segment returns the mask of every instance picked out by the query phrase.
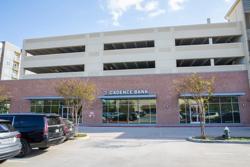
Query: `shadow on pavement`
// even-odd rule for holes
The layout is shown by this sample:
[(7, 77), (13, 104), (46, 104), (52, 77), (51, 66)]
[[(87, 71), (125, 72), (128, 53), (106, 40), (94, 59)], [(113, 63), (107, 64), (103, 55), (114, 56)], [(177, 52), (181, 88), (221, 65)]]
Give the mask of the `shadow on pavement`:
[(30, 152), (31, 153), (26, 156), (22, 158), (12, 158), (15, 159), (28, 159), (38, 156), (47, 152), (47, 150), (31, 149), (33, 150)]
[[(134, 139), (155, 140), (185, 140), (187, 137), (192, 136), (199, 136), (200, 134), (200, 128), (198, 127), (175, 127), (177, 128), (169, 127), (80, 127), (80, 131), (87, 133), (91, 136), (104, 137), (116, 139)], [(249, 136), (250, 134), (250, 128), (240, 127), (238, 128), (231, 128), (232, 135), (239, 136)], [(207, 127), (206, 130), (206, 134), (212, 136), (219, 136), (223, 134), (224, 127)]]
[(84, 133), (88, 133), (91, 137), (91, 135), (96, 135), (102, 137), (112, 137), (115, 139), (135, 139), (140, 140), (138, 139), (149, 140), (184, 140), (190, 135), (198, 135), (199, 133), (199, 128), (193, 128), (191, 132), (187, 129), (183, 130), (179, 130), (178, 128), (157, 128), (151, 127), (147, 128), (139, 127), (128, 128), (118, 127), (104, 127), (92, 128), (89, 127), (81, 129)]

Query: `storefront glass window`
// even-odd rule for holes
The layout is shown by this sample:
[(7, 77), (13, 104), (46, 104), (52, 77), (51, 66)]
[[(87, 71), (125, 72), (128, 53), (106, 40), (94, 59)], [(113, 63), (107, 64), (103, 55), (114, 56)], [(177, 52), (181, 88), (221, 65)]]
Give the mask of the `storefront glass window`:
[[(65, 103), (61, 100), (31, 100), (31, 112), (42, 113), (52, 113), (59, 114), (59, 110), (61, 109), (64, 104)], [(61, 105), (60, 103), (61, 101)]]
[(138, 100), (130, 100), (129, 103), (128, 107), (129, 111), (128, 109), (129, 113), (129, 123), (136, 124), (140, 123), (139, 122), (139, 109)]
[(44, 107), (44, 113), (51, 113), (51, 106), (47, 105), (45, 106)]
[(233, 123), (233, 118), (232, 109), (232, 105), (229, 103), (224, 103), (226, 104), (221, 104), (221, 111), (222, 119), (222, 123)]
[(180, 113), (179, 118), (180, 118), (180, 122), (183, 123), (187, 123), (187, 119), (186, 106), (185, 101), (182, 99), (179, 100)]
[[(31, 100), (31, 106), (30, 108), (31, 112), (42, 113), (52, 113), (57, 114), (72, 121), (72, 113), (70, 108), (66, 106), (63, 100)], [(82, 121), (81, 117), (81, 113), (79, 111), (79, 116), (78, 120)]]
[(153, 100), (150, 107), (151, 111), (151, 124), (156, 124), (157, 123), (156, 116), (156, 106)]
[[(209, 101), (205, 106), (206, 111), (205, 118), (207, 124), (212, 123), (240, 123), (240, 113), (239, 108), (238, 97), (211, 97)], [(195, 101), (190, 98), (188, 99), (179, 99), (179, 106), (180, 112), (179, 110), (180, 116), (180, 122), (181, 124), (194, 123), (199, 123), (199, 119), (194, 118), (198, 113), (199, 112), (194, 110)], [(197, 112), (196, 114), (194, 113)]]
[(128, 99), (126, 100), (103, 100), (103, 123), (109, 123), (130, 124), (155, 124), (156, 122), (156, 100), (154, 99), (141, 100), (135, 99)]
[(233, 103), (233, 114), (234, 122), (236, 123), (240, 123), (240, 118), (239, 105), (238, 103)]
[(211, 123), (221, 123), (221, 119), (220, 104), (218, 103), (209, 103), (209, 112), (205, 114), (209, 115), (210, 124)]
[(35, 111), (35, 112), (39, 113), (43, 113), (43, 105), (37, 105)]

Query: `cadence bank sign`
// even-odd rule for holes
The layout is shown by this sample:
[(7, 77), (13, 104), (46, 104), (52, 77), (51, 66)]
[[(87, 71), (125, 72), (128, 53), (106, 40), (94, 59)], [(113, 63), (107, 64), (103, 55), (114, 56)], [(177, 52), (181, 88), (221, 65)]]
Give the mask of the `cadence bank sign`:
[(104, 91), (104, 94), (107, 95), (111, 96), (114, 95), (144, 95), (149, 94), (149, 91), (147, 90), (113, 90), (109, 91)]

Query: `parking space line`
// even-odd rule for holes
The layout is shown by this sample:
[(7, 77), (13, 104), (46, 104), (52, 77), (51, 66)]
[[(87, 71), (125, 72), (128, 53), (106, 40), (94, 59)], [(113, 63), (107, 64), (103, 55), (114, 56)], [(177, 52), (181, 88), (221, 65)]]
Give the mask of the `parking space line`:
[(7, 161), (9, 162), (7, 163), (28, 163), (28, 161), (26, 160), (21, 160), (11, 159)]

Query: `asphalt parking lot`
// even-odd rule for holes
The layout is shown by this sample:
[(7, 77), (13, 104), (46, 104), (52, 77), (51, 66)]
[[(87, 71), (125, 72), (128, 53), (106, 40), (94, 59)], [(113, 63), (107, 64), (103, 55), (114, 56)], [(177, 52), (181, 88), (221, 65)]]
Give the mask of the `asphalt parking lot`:
[[(199, 134), (199, 128), (84, 128), (83, 131), (87, 132), (90, 137), (88, 139), (80, 140), (72, 140), (50, 148), (46, 151), (33, 150), (31, 155), (23, 159), (14, 158), (5, 162), (1, 167), (52, 167), (56, 166), (65, 167), (113, 167), (131, 167), (136, 166), (151, 167), (155, 166), (160, 167), (164, 167), (168, 166), (175, 167), (212, 167), (249, 167), (250, 161), (250, 145), (236, 144), (203, 144), (193, 143), (185, 141), (186, 135), (192, 135)], [(250, 128), (233, 128), (232, 131), (233, 135), (241, 135), (250, 136)], [(208, 128), (207, 133), (217, 135), (224, 129), (218, 128)]]

